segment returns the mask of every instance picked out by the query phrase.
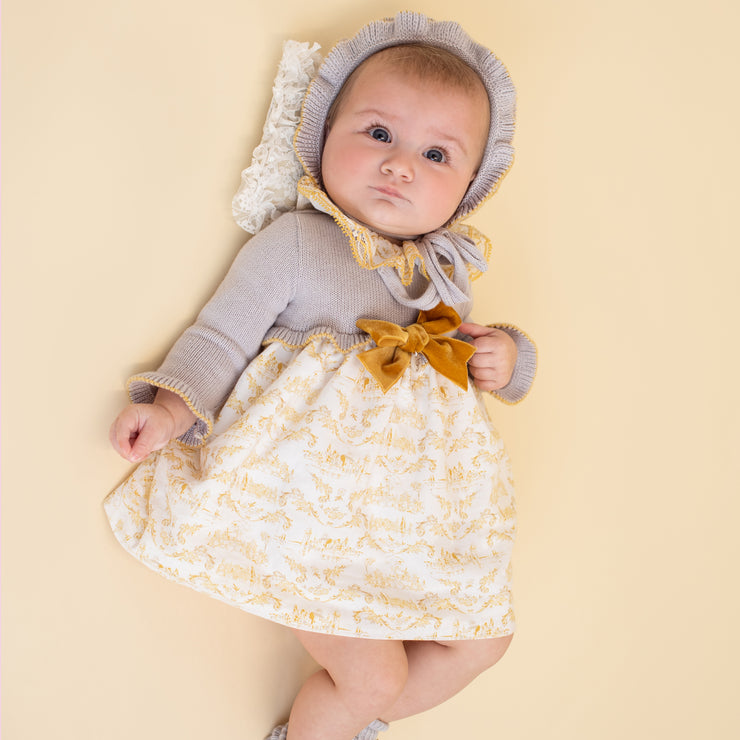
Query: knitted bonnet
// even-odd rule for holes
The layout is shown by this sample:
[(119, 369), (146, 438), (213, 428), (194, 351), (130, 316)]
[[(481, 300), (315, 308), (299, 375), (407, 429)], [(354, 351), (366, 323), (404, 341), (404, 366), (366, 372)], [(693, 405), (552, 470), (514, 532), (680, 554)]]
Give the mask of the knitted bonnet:
[(336, 96), (353, 70), (374, 53), (389, 47), (407, 44), (422, 43), (443, 48), (461, 59), (477, 73), (486, 88), (490, 105), (490, 125), (487, 143), (480, 168), (449, 223), (465, 217), (493, 192), (512, 164), (513, 158), (512, 140), (514, 129), (515, 105), (515, 91), (506, 69), (490, 50), (472, 40), (457, 22), (435, 21), (421, 14), (410, 12), (399, 12), (394, 18), (373, 22), (362, 28), (353, 38), (339, 42), (327, 56), (310, 85), (303, 104), (302, 116), (294, 141), (295, 148), (305, 170), (316, 182), (320, 182), (320, 169), (327, 115)]

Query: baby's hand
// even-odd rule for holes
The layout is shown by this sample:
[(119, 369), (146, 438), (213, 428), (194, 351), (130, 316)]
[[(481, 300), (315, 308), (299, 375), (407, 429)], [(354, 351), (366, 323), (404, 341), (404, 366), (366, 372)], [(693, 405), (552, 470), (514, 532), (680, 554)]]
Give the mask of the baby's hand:
[(110, 431), (110, 440), (113, 446), (120, 455), (131, 462), (140, 462), (152, 452), (165, 446), (173, 436), (174, 428), (174, 418), (168, 410), (161, 406), (153, 404), (133, 404), (124, 409), (115, 420)]
[(185, 432), (194, 423), (195, 417), (183, 400), (175, 394), (165, 390), (159, 390), (153, 404), (133, 404), (125, 408), (116, 419), (111, 427), (109, 436), (112, 445), (120, 455), (131, 462), (140, 462), (152, 452), (161, 449), (172, 439)]
[(459, 330), (473, 338), (472, 343), (476, 350), (468, 365), (476, 386), (480, 389), (486, 391), (498, 390), (510, 383), (517, 357), (517, 347), (513, 339), (503, 330), (466, 322), (460, 325)]

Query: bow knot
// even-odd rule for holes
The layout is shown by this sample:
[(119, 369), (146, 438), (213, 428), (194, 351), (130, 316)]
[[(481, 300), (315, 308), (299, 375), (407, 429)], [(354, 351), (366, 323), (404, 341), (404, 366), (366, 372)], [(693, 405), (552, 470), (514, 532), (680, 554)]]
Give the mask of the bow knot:
[(394, 385), (409, 365), (411, 353), (422, 353), (433, 368), (463, 389), (467, 390), (467, 362), (476, 350), (469, 343), (443, 335), (457, 328), (461, 323), (458, 314), (450, 307), (440, 303), (434, 309), (420, 312), (416, 323), (406, 327), (401, 327), (390, 322), (368, 319), (357, 320), (357, 327), (370, 335), (377, 347), (361, 353), (357, 356), (380, 386), (384, 393)]

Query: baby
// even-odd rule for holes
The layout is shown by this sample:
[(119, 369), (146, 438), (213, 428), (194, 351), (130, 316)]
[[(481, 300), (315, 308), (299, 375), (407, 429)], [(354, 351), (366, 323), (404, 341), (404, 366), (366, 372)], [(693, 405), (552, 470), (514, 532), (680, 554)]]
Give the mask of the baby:
[(156, 371), (129, 380), (133, 404), (122, 411), (111, 428), (111, 443), (128, 461), (144, 461), (105, 503), (117, 539), (136, 557), (165, 576), (290, 628), (322, 668), (301, 687), (287, 724), (274, 728), (272, 740), (372, 740), (388, 723), (431, 708), (451, 697), (504, 654), (514, 629), (509, 580), (515, 509), (508, 460), (481, 400), (479, 388), (513, 404), (525, 395), (534, 376), (535, 350), (527, 336), (512, 326), (488, 327), (465, 321), (471, 307), (470, 280), (486, 267), (487, 239), (459, 222), (494, 190), (512, 162), (513, 90), (501, 63), (453, 23), (438, 23), (415, 13), (371, 24), (331, 52), (307, 93), (295, 146), (306, 172), (298, 188), (314, 207), (284, 215), (246, 244), (217, 292)]

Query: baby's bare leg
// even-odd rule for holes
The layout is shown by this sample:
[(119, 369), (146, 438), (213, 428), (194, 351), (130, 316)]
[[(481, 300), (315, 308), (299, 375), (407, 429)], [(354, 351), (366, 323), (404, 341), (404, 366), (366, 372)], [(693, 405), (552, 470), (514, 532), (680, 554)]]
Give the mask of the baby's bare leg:
[(340, 637), (295, 630), (296, 634), (309, 653), (325, 669), (311, 676), (300, 690), (290, 714), (288, 729), (288, 740), (349, 740), (396, 703), (404, 690), (408, 674), (408, 665), (403, 642)]
[(455, 695), (481, 673), (496, 663), (503, 655), (512, 639), (511, 635), (505, 637), (482, 640), (439, 642), (405, 642), (408, 660), (408, 678), (402, 694), (394, 705), (379, 716), (388, 723), (420, 713), (438, 705)]

